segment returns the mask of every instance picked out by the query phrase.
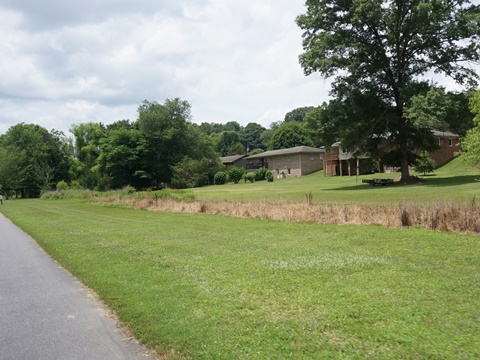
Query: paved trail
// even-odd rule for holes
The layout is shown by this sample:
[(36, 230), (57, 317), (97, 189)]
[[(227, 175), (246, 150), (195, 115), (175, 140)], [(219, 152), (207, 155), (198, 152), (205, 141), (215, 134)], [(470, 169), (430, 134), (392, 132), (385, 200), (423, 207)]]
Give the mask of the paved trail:
[(0, 360), (69, 360), (152, 359), (144, 355), (144, 349), (139, 345), (125, 339), (125, 335), (118, 327), (114, 320), (106, 316), (100, 305), (87, 297), (87, 293), (77, 280), (60, 267), (33, 242), (31, 238), (0, 214)]

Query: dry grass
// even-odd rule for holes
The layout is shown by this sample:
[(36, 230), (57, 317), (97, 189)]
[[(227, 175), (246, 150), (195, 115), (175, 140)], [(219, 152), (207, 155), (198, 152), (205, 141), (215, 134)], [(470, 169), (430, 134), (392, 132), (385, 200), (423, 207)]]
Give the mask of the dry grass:
[(132, 205), (140, 209), (147, 209), (153, 211), (161, 211), (197, 214), (210, 214), (244, 218), (267, 219), (288, 222), (301, 222), (322, 224), (355, 225), (376, 225), (388, 227), (411, 227), (449, 232), (469, 233), (480, 234), (480, 208), (476, 203), (474, 198), (470, 204), (462, 204), (444, 202), (426, 206), (404, 203), (394, 206), (334, 205), (314, 205), (307, 199), (306, 203), (287, 203), (207, 201), (179, 201), (171, 199), (130, 199), (111, 196), (95, 200), (114, 202)]

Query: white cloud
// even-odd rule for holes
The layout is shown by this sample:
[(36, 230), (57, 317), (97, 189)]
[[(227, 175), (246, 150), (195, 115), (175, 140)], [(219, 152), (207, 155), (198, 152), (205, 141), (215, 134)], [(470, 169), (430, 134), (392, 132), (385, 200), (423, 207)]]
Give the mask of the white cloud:
[(135, 120), (137, 107), (143, 99), (163, 101), (167, 98), (180, 97), (190, 102), (195, 122), (216, 122), (237, 121), (243, 124), (254, 121), (266, 126), (273, 121), (281, 120), (285, 112), (299, 106), (318, 105), (327, 98), (328, 86), (318, 79), (304, 77), (298, 62), (298, 56), (301, 52), (301, 32), (294, 23), (295, 16), (303, 11), (303, 0), (262, 1), (218, 0), (200, 1), (186, 0), (177, 2), (145, 0), (135, 2), (112, 0), (86, 0), (76, 4), (48, 0), (40, 2), (33, 0), (22, 1), (0, 0), (0, 50), (4, 56), (0, 57), (0, 98), (3, 110), (0, 133), (4, 132), (13, 124), (20, 122), (31, 122), (65, 131), (74, 123), (89, 121), (101, 121), (105, 123), (127, 118)]

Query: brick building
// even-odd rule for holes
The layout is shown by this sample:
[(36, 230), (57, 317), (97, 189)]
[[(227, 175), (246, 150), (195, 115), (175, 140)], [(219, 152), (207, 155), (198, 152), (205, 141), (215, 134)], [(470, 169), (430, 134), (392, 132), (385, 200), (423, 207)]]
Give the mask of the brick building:
[(307, 146), (299, 146), (291, 148), (267, 151), (262, 153), (247, 157), (246, 160), (246, 168), (247, 172), (253, 172), (259, 168), (264, 167), (270, 170), (275, 176), (280, 178), (285, 177), (296, 177), (309, 174), (323, 169), (325, 151), (326, 150)]

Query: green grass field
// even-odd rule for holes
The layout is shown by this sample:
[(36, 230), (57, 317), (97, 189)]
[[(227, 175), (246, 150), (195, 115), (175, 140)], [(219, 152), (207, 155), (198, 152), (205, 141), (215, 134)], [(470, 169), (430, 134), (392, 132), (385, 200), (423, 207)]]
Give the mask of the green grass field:
[[(137, 210), (126, 206), (75, 200), (7, 200), (0, 210), (37, 240), (44, 249), (100, 296), (140, 340), (166, 358), (221, 359), (471, 359), (480, 357), (480, 237), (472, 235), (449, 234), (415, 229), (390, 229), (378, 227), (320, 225), (173, 213), (159, 213)], [(349, 199), (353, 193), (360, 202), (374, 201), (367, 194), (396, 194), (397, 198), (407, 191), (405, 187), (353, 189), (342, 191), (352, 179), (314, 176), (282, 182), (252, 184), (256, 189), (274, 187), (288, 199), (296, 199), (310, 188), (316, 201), (324, 191), (326, 200)], [(474, 195), (474, 175), (467, 174), (468, 181), (458, 185), (442, 186), (418, 185), (418, 193), (430, 200), (464, 190)], [(207, 188), (196, 191), (197, 196), (220, 197)], [(228, 186), (221, 189), (247, 189), (249, 185)], [(312, 186), (320, 181), (327, 183), (317, 191)], [(428, 196), (425, 187), (441, 194)], [(240, 190), (238, 196), (247, 198), (248, 191)]]
[(366, 175), (358, 177), (324, 177), (323, 172), (319, 172), (306, 176), (287, 179), (276, 179), (272, 184), (265, 181), (253, 183), (246, 183), (220, 185), (194, 189), (195, 198), (209, 200), (274, 201), (304, 202), (306, 194), (312, 193), (314, 203), (386, 205), (406, 202), (426, 204), (439, 202), (452, 201), (463, 203), (472, 201), (474, 196), (479, 197), (480, 193), (480, 171), (466, 165), (458, 159), (456, 159), (432, 173), (424, 177), (425, 182), (419, 184), (403, 186), (398, 184), (384, 187), (378, 186), (373, 188), (362, 183), (362, 179), (381, 178), (392, 178), (396, 181), (400, 173), (386, 174)]

